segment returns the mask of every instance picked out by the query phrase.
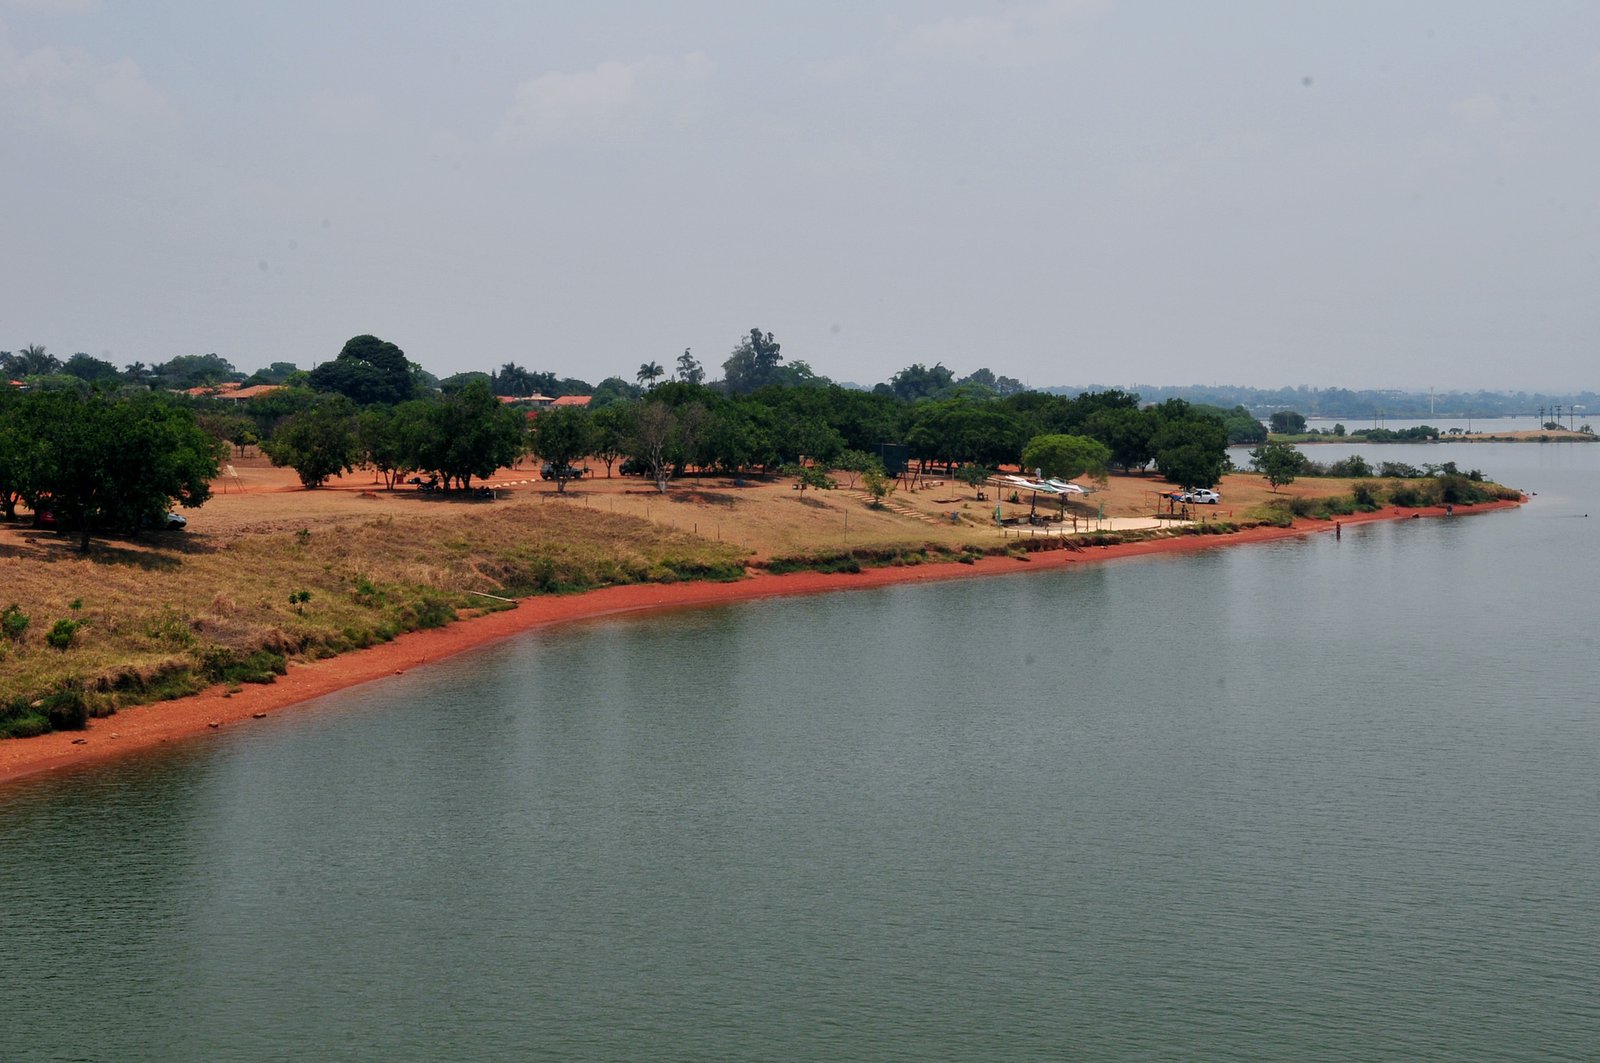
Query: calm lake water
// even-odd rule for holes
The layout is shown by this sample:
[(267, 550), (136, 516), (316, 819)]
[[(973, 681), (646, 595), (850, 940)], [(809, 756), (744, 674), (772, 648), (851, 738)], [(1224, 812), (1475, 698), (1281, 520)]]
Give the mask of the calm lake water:
[(164, 754), (0, 791), (0, 1060), (839, 1060), (1592, 1058), (1600, 1041), (1600, 743), (1593, 610), (1600, 597), (1600, 445), (1381, 447), (1385, 459), (1459, 463), (1539, 494), (1523, 511), (1358, 527), (1333, 536), (1012, 577), (759, 603), (578, 626), (501, 645)]

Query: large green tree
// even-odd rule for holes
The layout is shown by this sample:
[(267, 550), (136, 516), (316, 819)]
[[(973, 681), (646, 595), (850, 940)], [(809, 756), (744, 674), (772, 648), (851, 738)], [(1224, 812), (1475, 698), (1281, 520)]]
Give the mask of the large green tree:
[(1095, 410), (1083, 421), (1083, 433), (1107, 445), (1111, 462), (1130, 472), (1143, 469), (1153, 459), (1152, 440), (1158, 425), (1157, 418), (1148, 412), (1131, 407), (1115, 407)]
[(113, 363), (93, 357), (81, 351), (71, 356), (63, 366), (60, 372), (74, 376), (89, 382), (107, 384), (120, 381), (122, 374)]
[(618, 377), (613, 376), (604, 379), (594, 388), (590, 409), (594, 411), (615, 404), (625, 404), (640, 397), (644, 390)]
[(1281, 486), (1291, 483), (1297, 476), (1305, 471), (1309, 463), (1307, 457), (1291, 444), (1280, 440), (1268, 442), (1250, 452), (1253, 466), (1265, 476), (1274, 493)]
[(512, 465), (524, 451), (527, 438), (527, 422), (524, 414), (501, 403), (491, 393), (486, 382), (470, 383), (458, 393), (438, 399), (431, 404), (429, 419), (432, 425), (430, 460), (417, 466), (438, 470), (448, 482), (453, 481), (462, 489), (469, 488), (472, 478), (486, 479), (501, 467)]
[(93, 534), (110, 530), (133, 530), (154, 519), (175, 502), (192, 508), (206, 502), (224, 449), (197, 425), (192, 411), (161, 396), (149, 395), (120, 400), (61, 391), (27, 396), (12, 413), (23, 418), (22, 431), (29, 440), (16, 471), (20, 493), (36, 511), (47, 507), (61, 525), (76, 531), (80, 551), (88, 551)]
[(1029, 473), (1037, 472), (1048, 478), (1067, 480), (1086, 474), (1103, 477), (1111, 460), (1111, 452), (1104, 444), (1088, 437), (1062, 434), (1037, 435), (1027, 443), (1021, 454), (1021, 466)]
[(396, 409), (384, 406), (373, 406), (360, 411), (355, 422), (356, 438), (360, 461), (383, 476), (386, 490), (393, 490), (398, 479), (407, 468), (406, 454), (401, 433), (396, 428)]
[(1276, 434), (1302, 434), (1306, 432), (1307, 426), (1305, 416), (1297, 411), (1289, 410), (1282, 410), (1272, 413), (1269, 420), (1271, 433)]
[(779, 382), (779, 371), (782, 360), (781, 347), (771, 332), (764, 333), (753, 327), (723, 364), (725, 386), (731, 394), (747, 394), (767, 385)]
[(183, 390), (196, 387), (215, 385), (227, 381), (243, 380), (243, 375), (238, 372), (228, 360), (214, 353), (201, 355), (183, 355), (177, 356), (164, 363), (155, 364), (149, 369), (151, 387), (173, 390)]
[(676, 461), (676, 453), (680, 447), (679, 425), (673, 410), (661, 401), (648, 401), (640, 404), (634, 411), (629, 439), (628, 449), (631, 455), (646, 465), (662, 494), (666, 494), (668, 481)]
[(877, 387), (903, 401), (910, 402), (937, 397), (949, 389), (954, 381), (954, 373), (939, 362), (930, 368), (920, 363), (915, 363), (894, 374), (888, 383)]
[(42, 345), (31, 344), (24, 347), (18, 352), (0, 352), (0, 373), (9, 379), (21, 380), (30, 376), (51, 375), (61, 372), (61, 362)]
[(612, 404), (590, 413), (593, 442), (591, 453), (606, 465), (607, 478), (611, 477), (614, 464), (624, 451), (626, 438), (629, 427), (629, 406), (625, 404)]
[(339, 393), (359, 405), (383, 404), (394, 405), (413, 398), (418, 390), (415, 369), (398, 346), (375, 336), (365, 334), (350, 338), (336, 358), (313, 369), (309, 378), (310, 386), (317, 391)]
[(519, 366), (512, 362), (507, 362), (497, 371), (489, 375), (492, 393), (499, 395), (527, 397), (538, 393), (553, 394), (555, 382), (554, 374), (535, 372)]
[(0, 513), (6, 521), (15, 520), (17, 503), (23, 498), (31, 449), (38, 443), (25, 418), (25, 396), (0, 382)]
[(1219, 482), (1227, 466), (1227, 431), (1219, 420), (1202, 416), (1185, 416), (1164, 420), (1152, 440), (1156, 466), (1165, 480), (1185, 487), (1212, 488)]
[(356, 427), (356, 408), (349, 399), (341, 395), (326, 395), (308, 408), (285, 418), (261, 447), (274, 465), (293, 467), (305, 488), (316, 489), (334, 475), (354, 469), (362, 457)]
[(569, 469), (592, 452), (595, 438), (595, 430), (590, 414), (581, 408), (571, 407), (553, 407), (539, 412), (532, 425), (532, 443), (534, 452), (551, 465), (558, 493), (563, 493), (567, 482), (570, 478)]
[(701, 384), (705, 377), (705, 371), (700, 362), (693, 357), (690, 348), (686, 348), (682, 354), (677, 358), (677, 375), (679, 380), (685, 383), (696, 385)]

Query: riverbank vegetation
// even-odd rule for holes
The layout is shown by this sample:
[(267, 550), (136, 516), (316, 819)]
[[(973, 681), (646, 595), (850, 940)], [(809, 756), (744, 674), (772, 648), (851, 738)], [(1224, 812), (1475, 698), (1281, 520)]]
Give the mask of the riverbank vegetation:
[[(740, 578), (744, 570), (744, 550), (626, 516), (559, 506), (503, 503), (465, 506), (460, 514), (407, 521), (387, 518), (294, 525), (292, 521), (220, 541), (188, 537), (155, 544), (128, 541), (104, 546), (87, 558), (60, 552), (52, 542), (36, 540), (21, 554), (0, 558), (0, 617), (0, 737), (74, 726), (124, 705), (186, 694), (214, 682), (269, 681), (291, 655), (316, 659), (390, 639), (401, 632), (449, 624), (464, 610), (493, 610), (524, 594), (572, 592), (621, 583)], [(64, 621), (75, 635), (59, 647), (48, 640)]]
[[(611, 377), (596, 387), (515, 367), (435, 380), (388, 341), (360, 335), (310, 374), (279, 363), (260, 382), (277, 388), (245, 397), (202, 386), (187, 394), (162, 390), (200, 375), (215, 383), (216, 355), (120, 372), (86, 356), (25, 376), (28, 389), (0, 389), (0, 501), (8, 530), (0, 547), (0, 736), (75, 726), (127, 703), (175, 696), (209, 683), (269, 682), (291, 659), (330, 656), (527, 596), (638, 582), (739, 578), (749, 563), (774, 572), (923, 564), (1188, 534), (1224, 534), (1250, 524), (1387, 504), (1469, 503), (1483, 487), (1477, 473), (1367, 465), (1360, 457), (1322, 467), (1276, 442), (1249, 412), (1108, 390), (1065, 396), (1029, 390), (984, 368), (960, 379), (943, 366), (912, 365), (870, 390), (839, 386), (784, 358), (774, 336), (751, 329), (713, 382), (687, 350), (672, 381), (657, 361), (642, 363), (634, 383)], [(139, 529), (174, 504), (201, 507), (214, 489), (269, 492), (249, 519), (173, 538)], [(992, 471), (1017, 466), (1064, 479), (1094, 477), (1096, 498), (984, 494)], [(1326, 476), (1327, 484), (1265, 505), (1260, 481), (1230, 473), (1229, 444), (1262, 443), (1273, 493), (1300, 476)], [(295, 478), (246, 488), (231, 463), (255, 449)], [(505, 472), (530, 456), (543, 460), (558, 506), (516, 496), (539, 477)], [(1224, 487), (1229, 504), (1174, 512), (1173, 488)], [(596, 492), (588, 461), (603, 465), (613, 491)], [(80, 554), (64, 551), (55, 530), (74, 534)], [(29, 367), (48, 368), (43, 349), (28, 348)], [(351, 486), (352, 470), (371, 472), (371, 488)], [(544, 406), (554, 395), (580, 397), (571, 405)]]
[(1358, 513), (1376, 512), (1390, 506), (1400, 509), (1419, 509), (1444, 506), (1469, 506), (1498, 501), (1514, 501), (1521, 498), (1520, 492), (1497, 484), (1455, 473), (1438, 475), (1425, 474), (1408, 478), (1370, 477), (1354, 480), (1348, 493), (1301, 495), (1270, 500), (1260, 511), (1262, 518), (1279, 526), (1288, 526), (1297, 518), (1329, 520)]

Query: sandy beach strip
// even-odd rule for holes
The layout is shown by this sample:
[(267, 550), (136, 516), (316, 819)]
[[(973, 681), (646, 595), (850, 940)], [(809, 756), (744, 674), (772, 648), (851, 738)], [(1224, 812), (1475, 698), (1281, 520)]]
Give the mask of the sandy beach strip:
[[(1298, 521), (1290, 528), (1255, 528), (1225, 535), (1192, 535), (1134, 543), (1033, 552), (1025, 561), (1010, 557), (987, 557), (970, 564), (952, 562), (865, 569), (858, 573), (759, 574), (733, 583), (640, 584), (605, 588), (573, 595), (526, 597), (514, 609), (465, 619), (443, 628), (404, 634), (388, 643), (314, 662), (291, 662), (286, 675), (267, 685), (248, 684), (232, 694), (222, 684), (192, 696), (122, 709), (113, 716), (91, 720), (87, 730), (56, 732), (34, 738), (0, 741), (0, 785), (33, 776), (92, 765), (173, 742), (197, 740), (250, 724), (261, 717), (345, 688), (377, 682), (471, 649), (556, 624), (622, 614), (697, 607), (750, 600), (1035, 571), (1142, 556), (1184, 553), (1335, 531), (1334, 521)], [(1399, 511), (1390, 506), (1381, 511), (1340, 518), (1343, 525), (1446, 515), (1442, 507)], [(1514, 507), (1522, 503), (1509, 501), (1456, 507), (1456, 516)]]

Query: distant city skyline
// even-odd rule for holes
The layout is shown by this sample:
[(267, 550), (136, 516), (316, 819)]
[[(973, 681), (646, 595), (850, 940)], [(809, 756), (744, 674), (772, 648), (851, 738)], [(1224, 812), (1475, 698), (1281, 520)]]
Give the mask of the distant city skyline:
[(739, 4), (717, 0), (577, 5), (286, 2), (263, 7), (114, 0), (0, 0), (0, 191), (10, 205), (0, 266), (0, 350), (41, 343), (63, 359), (80, 350), (121, 365), (215, 352), (243, 369), (330, 360), (353, 334), (378, 334), (438, 376), (507, 363), (595, 381), (691, 349), (712, 374), (752, 326), (775, 333), (785, 356), (834, 379), (872, 384), (913, 363), (995, 371), (1043, 388), (1083, 380), (1319, 387), (1580, 392), (1593, 387), (1600, 322), (1600, 144), (1600, 6), (1587, 3), (1130, 4), (1107, 0)]

